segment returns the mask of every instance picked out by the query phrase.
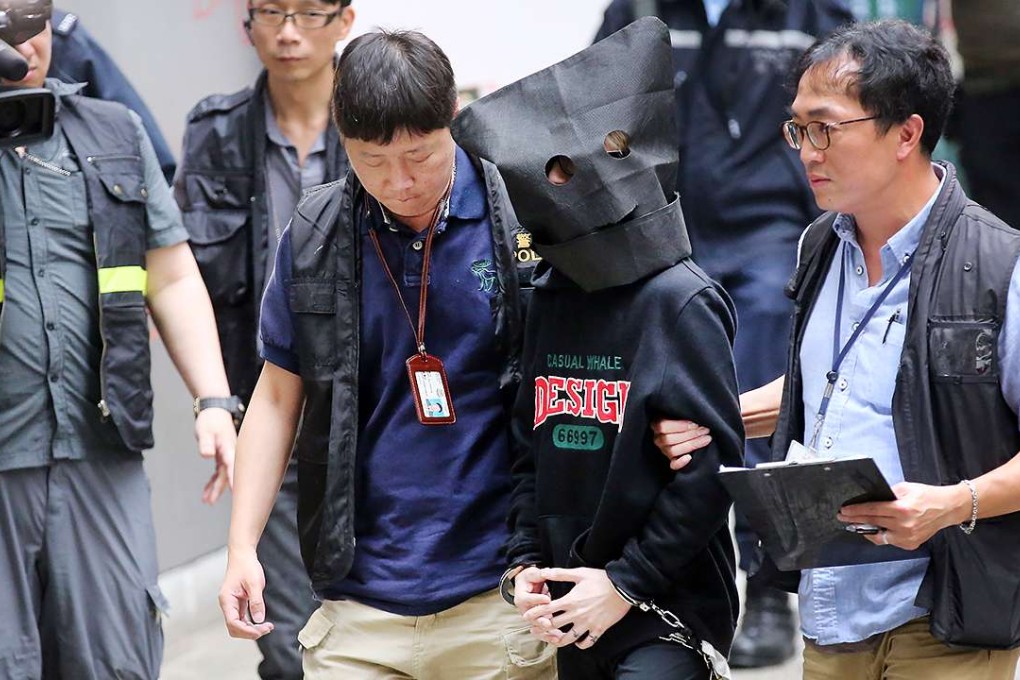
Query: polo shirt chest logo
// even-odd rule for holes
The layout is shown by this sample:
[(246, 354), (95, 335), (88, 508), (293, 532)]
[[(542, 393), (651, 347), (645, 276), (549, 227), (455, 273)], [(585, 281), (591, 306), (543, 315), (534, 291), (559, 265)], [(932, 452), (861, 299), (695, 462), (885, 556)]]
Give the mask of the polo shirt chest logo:
[(478, 291), (489, 293), (493, 292), (496, 280), (496, 272), (491, 261), (487, 259), (481, 259), (472, 263), (471, 268), (471, 272), (478, 278), (480, 286)]

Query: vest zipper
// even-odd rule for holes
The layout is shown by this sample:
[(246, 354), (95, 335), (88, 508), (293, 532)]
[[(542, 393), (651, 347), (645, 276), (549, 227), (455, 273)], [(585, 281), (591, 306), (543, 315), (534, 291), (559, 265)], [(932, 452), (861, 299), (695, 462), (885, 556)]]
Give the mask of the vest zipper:
[[(101, 415), (101, 419), (104, 423), (108, 421), (111, 414), (106, 397), (107, 392), (106, 385), (106, 377), (105, 362), (108, 350), (108, 345), (104, 330), (102, 297), (99, 293), (97, 296), (97, 306), (99, 317), (99, 325), (102, 348), (99, 370), (100, 392), (100, 400), (97, 405)], [(93, 239), (95, 256), (98, 268), (99, 258), (99, 247), (97, 238), (94, 234)]]
[(96, 165), (104, 161), (133, 160), (142, 161), (141, 157), (133, 154), (107, 154), (109, 155), (91, 156), (87, 156), (86, 160), (89, 164)]

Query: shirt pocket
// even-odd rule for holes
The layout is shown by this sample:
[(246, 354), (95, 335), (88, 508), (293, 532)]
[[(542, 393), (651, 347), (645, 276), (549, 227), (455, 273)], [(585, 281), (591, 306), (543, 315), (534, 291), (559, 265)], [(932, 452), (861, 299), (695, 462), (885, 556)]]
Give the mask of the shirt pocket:
[(54, 161), (51, 168), (42, 167), (37, 169), (38, 184), (40, 195), (39, 205), (45, 205), (48, 213), (47, 225), (51, 228), (65, 228), (73, 227), (77, 231), (89, 224), (88, 206), (85, 179), (75, 157), (69, 152)]
[[(896, 380), (907, 327), (903, 321), (890, 321), (884, 318), (879, 329), (881, 334), (868, 346), (862, 346), (857, 368), (855, 372), (863, 383), (861, 396), (874, 411), (887, 416), (892, 413), (892, 400), (896, 385)], [(843, 389), (842, 376), (837, 383), (837, 389)], [(877, 319), (874, 325), (879, 326)]]
[(94, 168), (103, 187), (114, 203), (129, 204), (146, 204), (148, 199), (148, 191), (145, 181), (143, 161), (140, 156), (129, 154), (111, 154), (99, 156), (90, 156), (85, 161)]

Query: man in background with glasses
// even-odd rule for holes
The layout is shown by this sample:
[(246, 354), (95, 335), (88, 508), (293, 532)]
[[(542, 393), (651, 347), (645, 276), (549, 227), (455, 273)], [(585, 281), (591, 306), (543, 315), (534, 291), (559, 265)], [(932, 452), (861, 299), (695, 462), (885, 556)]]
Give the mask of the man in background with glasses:
[[(214, 95), (200, 102), (188, 116), (181, 167), (175, 181), (176, 197), (182, 209), (191, 244), (214, 305), (230, 386), (241, 401), (236, 406), (247, 405), (262, 366), (257, 347), (257, 320), (262, 291), (271, 274), (278, 242), (304, 189), (341, 178), (348, 164), (329, 112), (336, 44), (347, 36), (355, 16), (349, 0), (257, 0), (249, 5), (245, 29), (265, 69), (252, 87), (230, 95)], [(301, 657), (296, 636), (316, 607), (298, 545), (296, 512), (297, 480), (296, 465), (290, 465), (259, 546), (259, 557), (266, 570), (268, 617), (277, 629), (257, 642), (264, 658), (258, 670), (263, 680), (302, 678)]]

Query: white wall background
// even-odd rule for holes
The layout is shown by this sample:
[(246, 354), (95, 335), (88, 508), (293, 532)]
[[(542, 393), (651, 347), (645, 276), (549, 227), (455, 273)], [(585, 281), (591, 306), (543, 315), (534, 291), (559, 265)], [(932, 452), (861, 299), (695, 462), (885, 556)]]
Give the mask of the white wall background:
[[(78, 13), (91, 31), (115, 58), (154, 111), (172, 150), (178, 152), (185, 114), (196, 101), (208, 93), (235, 91), (251, 81), (258, 65), (240, 27), (248, 0), (55, 0), (58, 7)], [(589, 45), (597, 29), (606, 0), (353, 0), (357, 18), (352, 36), (377, 27), (419, 29), (435, 40), (450, 56), (460, 86), (492, 87), (505, 84), (551, 64)]]
[(436, 41), (450, 57), (459, 84), (465, 86), (506, 84), (543, 68), (571, 55), (590, 44), (601, 22), (602, 12), (609, 0), (429, 0), (422, 2), (410, 0), (354, 0), (353, 7), (358, 11), (354, 34), (367, 31), (374, 27), (419, 29)]

